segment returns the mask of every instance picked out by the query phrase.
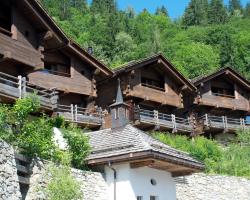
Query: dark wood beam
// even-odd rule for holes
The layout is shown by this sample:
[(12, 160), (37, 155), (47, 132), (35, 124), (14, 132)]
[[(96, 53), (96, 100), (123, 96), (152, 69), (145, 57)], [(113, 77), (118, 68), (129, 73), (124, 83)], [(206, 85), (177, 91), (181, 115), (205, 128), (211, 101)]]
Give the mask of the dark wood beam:
[(132, 169), (137, 168), (148, 166), (150, 166), (154, 164), (154, 161), (152, 160), (145, 160), (143, 161), (142, 161), (130, 163), (130, 166)]

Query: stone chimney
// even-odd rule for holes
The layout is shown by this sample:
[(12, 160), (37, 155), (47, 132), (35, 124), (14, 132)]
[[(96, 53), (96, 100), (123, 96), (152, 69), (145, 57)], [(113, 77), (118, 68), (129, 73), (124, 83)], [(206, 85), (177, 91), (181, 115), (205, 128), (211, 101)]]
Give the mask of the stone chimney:
[(116, 128), (124, 126), (128, 124), (129, 122), (128, 111), (129, 105), (128, 105), (125, 103), (124, 103), (121, 89), (120, 84), (120, 80), (118, 80), (118, 87), (117, 92), (116, 101), (114, 104), (110, 105), (111, 112), (112, 124), (112, 128)]

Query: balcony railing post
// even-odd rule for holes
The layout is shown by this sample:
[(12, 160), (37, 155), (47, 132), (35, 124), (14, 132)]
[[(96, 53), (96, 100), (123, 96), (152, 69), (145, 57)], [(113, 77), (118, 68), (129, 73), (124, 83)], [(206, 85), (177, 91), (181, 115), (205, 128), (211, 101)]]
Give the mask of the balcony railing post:
[(205, 124), (208, 128), (209, 124), (209, 121), (208, 114), (205, 114)]
[(74, 106), (75, 105), (71, 104), (71, 118), (73, 122), (74, 120)]
[(75, 105), (75, 120), (77, 123), (78, 119), (78, 107), (79, 106)]
[(26, 77), (23, 77), (22, 80), (22, 97), (25, 97), (26, 95), (26, 86), (27, 82), (26, 81)]
[(20, 100), (22, 97), (22, 76), (18, 76), (18, 88), (19, 94), (18, 95)]
[(157, 126), (159, 123), (159, 112), (156, 110), (154, 110), (154, 121)]
[(177, 131), (176, 120), (175, 115), (173, 114), (171, 114), (172, 122), (173, 128), (173, 132), (176, 132)]
[(227, 117), (226, 116), (222, 116), (223, 124), (224, 129), (226, 130), (228, 126), (227, 123)]

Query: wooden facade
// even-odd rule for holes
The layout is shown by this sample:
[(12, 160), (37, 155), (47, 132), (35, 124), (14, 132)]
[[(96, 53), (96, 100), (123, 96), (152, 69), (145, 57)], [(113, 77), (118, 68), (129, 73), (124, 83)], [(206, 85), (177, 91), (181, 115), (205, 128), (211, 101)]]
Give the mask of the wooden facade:
[(198, 78), (195, 80), (193, 82), (198, 89), (196, 97), (194, 101), (194, 105), (193, 107), (195, 111), (197, 119), (197, 126), (204, 127), (201, 128), (202, 132), (234, 132), (238, 129), (245, 128), (245, 120), (250, 111), (250, 82), (243, 77), (235, 71), (229, 67), (220, 70), (210, 75), (203, 77)]
[[(98, 109), (95, 105), (95, 100), (97, 96), (96, 81), (97, 81), (113, 74), (107, 67), (97, 60), (73, 41), (69, 39), (55, 23), (36, 0), (2, 0), (0, 8), (0, 79), (1, 88), (0, 90), (1, 100), (5, 102), (10, 102), (17, 98), (21, 98), (27, 94), (35, 92), (40, 98), (43, 106), (49, 111), (59, 115), (68, 116), (72, 116), (72, 104), (74, 107), (74, 117), (66, 118), (83, 125), (101, 126), (101, 114), (97, 118), (96, 113)], [(68, 108), (63, 110), (63, 113), (61, 108)]]
[(130, 107), (128, 113), (130, 122), (144, 130), (153, 129), (166, 130), (174, 132), (195, 133), (219, 132), (223, 131), (232, 132), (246, 126), (245, 117), (250, 113), (250, 83), (240, 75), (230, 68), (226, 68), (205, 77), (200, 77), (190, 82), (161, 54), (137, 61), (132, 62), (113, 71), (108, 68), (73, 41), (68, 38), (36, 0), (1, 0), (0, 8), (0, 102), (12, 103), (15, 99), (24, 97), (29, 94), (35, 93), (40, 97), (43, 109), (51, 114), (64, 116), (67, 121), (72, 121), (84, 126), (88, 126), (95, 129), (111, 127), (111, 119), (109, 105), (113, 104), (116, 96), (118, 79), (120, 79), (122, 92), (125, 101)]
[[(107, 80), (98, 84), (98, 97), (97, 104), (104, 109), (108, 109), (108, 106), (114, 102), (117, 88), (117, 80), (120, 79), (121, 83), (122, 92), (124, 96), (126, 103), (130, 105), (130, 120), (137, 126), (143, 129), (149, 129), (153, 127), (156, 127), (162, 130), (167, 130), (188, 132), (192, 132), (192, 124), (188, 114), (184, 115), (182, 111), (185, 106), (185, 96), (193, 94), (195, 91), (195, 87), (177, 71), (169, 61), (161, 55), (157, 55), (146, 59), (131, 63), (119, 69), (114, 71), (114, 76)], [(107, 115), (107, 120), (106, 127), (110, 127), (110, 120)]]

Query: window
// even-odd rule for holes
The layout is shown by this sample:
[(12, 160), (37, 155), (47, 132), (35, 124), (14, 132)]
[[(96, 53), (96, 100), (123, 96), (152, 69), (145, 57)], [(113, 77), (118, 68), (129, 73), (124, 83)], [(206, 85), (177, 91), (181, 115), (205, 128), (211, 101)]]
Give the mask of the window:
[(157, 196), (150, 196), (150, 200), (159, 200)]
[(11, 5), (10, 7), (8, 0), (7, 2), (5, 1), (6, 2), (1, 2), (0, 11), (0, 32), (4, 33), (5, 34), (9, 34), (10, 36), (12, 20), (11, 19)]
[(165, 91), (165, 84), (164, 80), (156, 80), (143, 77), (142, 77), (141, 81), (142, 85), (143, 86), (158, 90)]
[(210, 89), (212, 90), (212, 94), (216, 96), (220, 96), (232, 98), (235, 98), (234, 89), (225, 88), (213, 87)]
[(137, 200), (143, 200), (143, 197), (141, 196), (137, 196)]
[(115, 119), (119, 119), (119, 109), (117, 108), (115, 108)]
[(46, 72), (48, 72), (48, 73), (60, 76), (71, 77), (70, 72), (70, 66), (61, 64), (55, 64), (45, 63), (45, 67), (44, 67)]
[(157, 183), (155, 179), (151, 179), (150, 181), (151, 185), (155, 186)]

